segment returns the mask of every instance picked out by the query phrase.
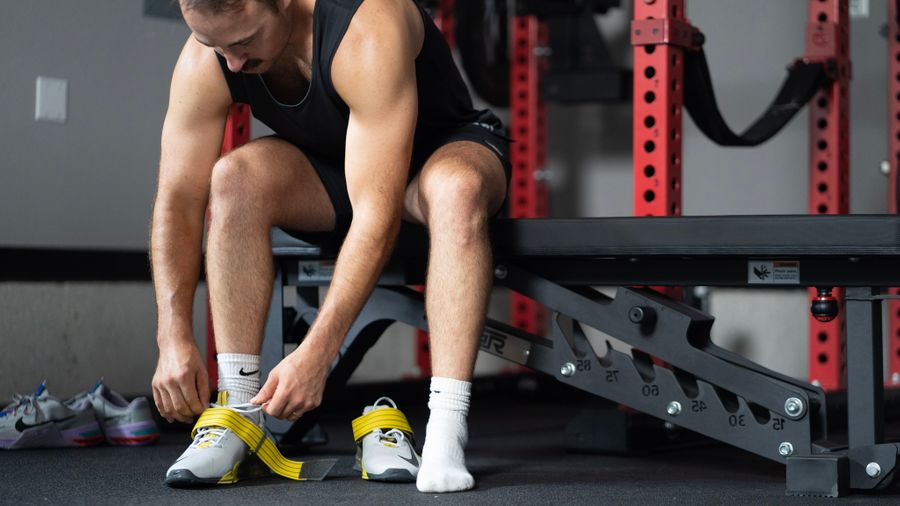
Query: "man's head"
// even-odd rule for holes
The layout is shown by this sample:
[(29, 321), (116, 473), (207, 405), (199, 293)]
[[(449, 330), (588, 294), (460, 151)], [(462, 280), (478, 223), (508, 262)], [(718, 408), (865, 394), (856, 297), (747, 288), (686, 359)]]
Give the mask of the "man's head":
[(287, 8), (291, 0), (179, 0), (183, 16), (197, 41), (214, 49), (226, 59), (230, 70), (236, 72), (259, 73), (267, 71), (283, 52), (288, 43), (292, 29)]

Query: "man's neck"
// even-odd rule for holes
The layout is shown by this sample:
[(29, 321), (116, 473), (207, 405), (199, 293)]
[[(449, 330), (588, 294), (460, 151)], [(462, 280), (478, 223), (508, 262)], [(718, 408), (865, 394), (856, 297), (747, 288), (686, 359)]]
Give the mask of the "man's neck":
[(316, 0), (292, 0), (287, 7), (288, 12), (286, 13), (291, 24), (291, 32), (284, 56), (294, 59), (307, 60), (307, 54), (312, 49), (307, 47), (311, 42), (310, 34), (312, 30), (312, 25), (314, 9)]

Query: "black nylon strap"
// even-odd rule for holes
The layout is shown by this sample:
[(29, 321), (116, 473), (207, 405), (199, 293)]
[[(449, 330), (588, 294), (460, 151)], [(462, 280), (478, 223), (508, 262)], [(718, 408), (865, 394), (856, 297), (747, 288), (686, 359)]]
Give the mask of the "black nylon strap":
[(725, 146), (756, 146), (768, 140), (783, 128), (811, 99), (820, 88), (830, 81), (825, 63), (810, 63), (798, 62), (791, 66), (775, 100), (757, 120), (740, 135), (733, 132), (725, 122), (717, 105), (705, 53), (702, 48), (696, 51), (685, 51), (685, 99), (684, 103), (694, 122), (705, 135), (718, 144)]

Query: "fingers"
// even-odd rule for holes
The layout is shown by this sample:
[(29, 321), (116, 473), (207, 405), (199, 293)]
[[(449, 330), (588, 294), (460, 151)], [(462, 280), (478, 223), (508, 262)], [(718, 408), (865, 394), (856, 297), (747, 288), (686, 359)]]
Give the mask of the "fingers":
[(206, 371), (201, 368), (197, 374), (197, 382), (196, 382), (201, 402), (205, 406), (209, 403), (210, 397), (209, 379)]
[(274, 394), (268, 402), (263, 408), (266, 413), (276, 418), (283, 419), (291, 412), (287, 410), (288, 404), (287, 392), (283, 385), (279, 385), (275, 390)]
[(161, 416), (170, 423), (172, 423), (174, 419), (171, 410), (171, 405), (168, 401), (167, 396), (164, 396), (162, 391), (154, 385), (153, 390), (154, 401)]
[(193, 420), (193, 414), (188, 402), (182, 392), (181, 388), (177, 388), (167, 391), (169, 398), (172, 402), (173, 410), (175, 414), (175, 419), (184, 423), (191, 423)]
[(278, 385), (278, 379), (277, 374), (270, 374), (268, 379), (257, 395), (249, 401), (254, 404), (262, 405), (270, 401)]
[(185, 382), (180, 384), (179, 391), (185, 402), (185, 407), (190, 411), (190, 415), (198, 415), (205, 410), (205, 402), (201, 402), (201, 398), (198, 391), (196, 378), (195, 381)]

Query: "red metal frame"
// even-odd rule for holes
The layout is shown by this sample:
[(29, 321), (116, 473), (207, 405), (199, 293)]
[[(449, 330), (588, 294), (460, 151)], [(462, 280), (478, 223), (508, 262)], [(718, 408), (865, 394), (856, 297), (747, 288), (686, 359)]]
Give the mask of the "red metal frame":
[(682, 114), (683, 104), (684, 46), (690, 42), (689, 37), (675, 37), (676, 33), (691, 33), (689, 22), (685, 17), (684, 0), (643, 0), (635, 2), (631, 36), (634, 47), (633, 198), (633, 214), (637, 216), (680, 216), (682, 209)]
[[(849, 13), (847, 0), (809, 0), (808, 19), (806, 31), (806, 59), (810, 61), (831, 61), (835, 63), (834, 80), (814, 97), (810, 105), (809, 124), (809, 214), (849, 214), (849, 81), (850, 77), (849, 42)], [(809, 316), (809, 380), (829, 391), (846, 388), (846, 361), (845, 320), (843, 310), (836, 319), (825, 324)], [(843, 306), (843, 290), (837, 289), (832, 293)], [(816, 289), (810, 288), (810, 300), (816, 296)]]
[[(230, 109), (225, 127), (221, 154), (223, 155), (236, 148), (250, 141), (250, 107), (245, 104), (233, 104)], [(215, 336), (211, 308), (207, 290), (207, 320), (206, 355), (210, 389), (214, 391), (217, 387), (218, 370), (217, 366)], [(209, 212), (206, 217), (209, 219)]]
[[(887, 19), (888, 33), (887, 41), (888, 47), (887, 82), (888, 94), (887, 100), (888, 126), (888, 148), (887, 159), (890, 170), (888, 178), (889, 195), (888, 200), (888, 209), (890, 213), (896, 214), (900, 209), (900, 204), (897, 200), (898, 171), (900, 171), (900, 25), (897, 21), (896, 1), (888, 1), (888, 15)], [(890, 384), (895, 386), (900, 385), (900, 301), (888, 301), (888, 348), (889, 360), (888, 367)], [(892, 288), (889, 292), (895, 295), (900, 295), (900, 288)]]
[[(548, 190), (546, 184), (537, 177), (546, 160), (546, 108), (540, 97), (539, 81), (542, 64), (535, 52), (547, 39), (546, 30), (535, 16), (517, 16), (511, 20), (512, 48), (510, 102), (510, 125), (512, 174), (509, 192), (509, 217), (515, 218), (547, 217)], [(511, 293), (511, 321), (514, 326), (533, 334), (542, 335), (546, 332), (546, 311), (533, 300), (517, 293)]]

